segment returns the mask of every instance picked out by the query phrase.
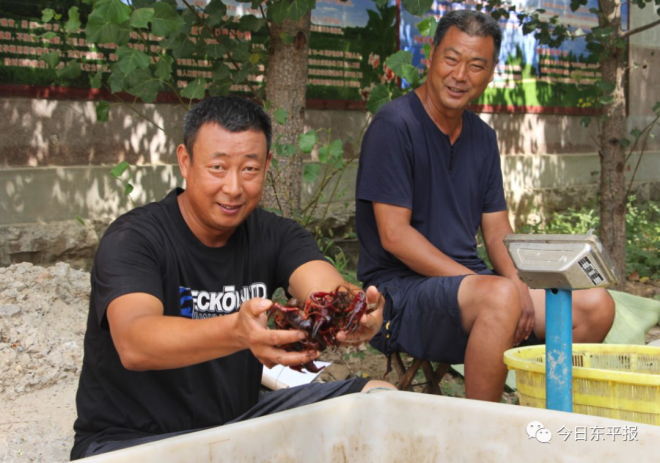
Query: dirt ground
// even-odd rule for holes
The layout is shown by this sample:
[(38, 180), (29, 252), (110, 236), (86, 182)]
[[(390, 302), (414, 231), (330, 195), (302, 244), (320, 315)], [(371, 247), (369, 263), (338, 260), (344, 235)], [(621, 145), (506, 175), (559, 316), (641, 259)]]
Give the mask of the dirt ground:
[[(49, 267), (42, 267), (24, 263), (0, 268), (0, 389), (0, 463), (45, 462), (67, 462), (73, 436), (72, 425), (75, 418), (74, 397), (82, 359), (82, 341), (86, 320), (89, 286), (89, 274), (62, 263)], [(367, 346), (323, 353), (323, 359), (334, 363), (319, 376), (323, 380), (340, 379), (351, 376), (382, 378), (386, 364), (385, 356)], [(460, 375), (448, 373), (440, 384), (445, 395), (463, 397), (463, 381)], [(629, 287), (629, 292), (647, 297), (656, 297), (659, 293), (658, 285), (638, 282)], [(660, 339), (660, 325), (649, 332), (648, 340)], [(510, 403), (516, 403), (515, 393), (505, 393), (503, 400)], [(396, 381), (395, 373), (390, 373), (387, 380)]]

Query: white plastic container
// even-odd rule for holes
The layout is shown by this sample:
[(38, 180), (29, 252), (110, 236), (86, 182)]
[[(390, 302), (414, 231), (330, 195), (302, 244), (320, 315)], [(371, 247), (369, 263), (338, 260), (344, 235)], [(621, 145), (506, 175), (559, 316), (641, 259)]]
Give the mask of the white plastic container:
[(194, 462), (374, 462), (504, 462), (508, 463), (573, 462), (658, 462), (660, 458), (660, 427), (598, 417), (518, 406), (398, 391), (375, 391), (371, 393), (355, 394), (260, 418), (158, 441), (81, 460), (87, 462), (189, 463)]

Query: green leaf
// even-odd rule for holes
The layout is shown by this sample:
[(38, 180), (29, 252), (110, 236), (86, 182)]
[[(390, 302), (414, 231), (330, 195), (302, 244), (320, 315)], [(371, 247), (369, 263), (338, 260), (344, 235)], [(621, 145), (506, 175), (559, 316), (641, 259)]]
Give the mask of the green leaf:
[(108, 78), (108, 84), (110, 87), (112, 93), (117, 93), (125, 90), (127, 85), (126, 81), (126, 77), (121, 71), (116, 64), (112, 66), (112, 71)]
[(178, 33), (180, 32), (185, 24), (181, 16), (177, 12), (175, 8), (170, 4), (162, 2), (154, 3), (154, 16), (152, 20), (152, 30), (154, 34), (163, 37)]
[(89, 79), (90, 87), (96, 89), (101, 88), (102, 84), (102, 81), (103, 73), (100, 71), (95, 74), (89, 74), (88, 79)]
[(218, 81), (213, 80), (209, 86), (207, 90), (210, 96), (220, 96), (229, 95), (232, 83), (230, 80)]
[(118, 25), (109, 21), (106, 19), (97, 15), (90, 15), (87, 22), (87, 25), (85, 30), (87, 41), (91, 43), (101, 43), (99, 44), (112, 43), (118, 45), (122, 45), (128, 42), (130, 35), (130, 29), (127, 24), (128, 23)]
[(367, 108), (371, 113), (375, 114), (381, 106), (391, 101), (392, 97), (391, 93), (389, 89), (386, 85), (380, 84), (375, 87), (371, 92), (368, 99), (367, 104)]
[(334, 139), (329, 145), (329, 155), (331, 159), (335, 160), (339, 159), (343, 159), (344, 149), (342, 140), (338, 139)]
[(426, 57), (426, 59), (430, 59), (431, 58), (432, 48), (431, 44), (425, 43), (422, 47), (422, 52), (424, 57)]
[(267, 16), (274, 22), (279, 24), (283, 22), (287, 18), (288, 10), (288, 4), (284, 1), (281, 0), (279, 1), (270, 2), (267, 11)]
[(245, 15), (240, 18), (238, 26), (239, 29), (249, 31), (255, 32), (261, 29), (266, 23), (264, 19), (258, 18), (253, 15)]
[(219, 59), (224, 57), (227, 52), (227, 49), (223, 43), (219, 43), (217, 44), (213, 44), (207, 45), (206, 49), (206, 53), (209, 58)]
[(287, 122), (288, 117), (288, 113), (285, 109), (279, 108), (274, 111), (273, 116), (273, 117), (278, 124), (283, 125)]
[(260, 64), (263, 60), (263, 56), (261, 53), (255, 52), (256, 53), (251, 53), (248, 59), (249, 63), (255, 65)]
[(400, 77), (404, 79), (409, 83), (411, 87), (417, 87), (420, 78), (418, 69), (414, 66), (410, 64), (404, 64), (401, 68), (401, 73)]
[(148, 28), (149, 23), (153, 18), (155, 14), (154, 8), (140, 8), (133, 11), (130, 18), (130, 25), (135, 28)]
[(134, 186), (130, 183), (127, 182), (124, 187), (124, 194), (128, 196), (134, 189)]
[(385, 60), (385, 64), (399, 77), (403, 77), (403, 72), (404, 66), (408, 65), (412, 65), (412, 55), (409, 51), (400, 50), (395, 53), (391, 55)]
[(213, 67), (213, 73), (212, 77), (214, 81), (226, 81), (230, 79), (231, 71), (227, 65), (221, 61), (216, 61)]
[(60, 56), (59, 52), (53, 51), (45, 54), (41, 56), (41, 58), (50, 68), (54, 68), (59, 62), (60, 58)]
[(306, 163), (303, 167), (303, 178), (304, 182), (309, 183), (314, 183), (318, 177), (320, 173), (321, 168), (318, 163)]
[(226, 13), (227, 9), (225, 4), (220, 0), (211, 0), (207, 5), (203, 11), (208, 15), (207, 21), (209, 26), (213, 27), (219, 24), (224, 21), (224, 17)]
[(103, 100), (96, 103), (95, 110), (96, 108), (96, 113), (97, 121), (102, 122), (107, 122), (109, 118), (109, 114), (110, 106), (109, 102)]
[(119, 67), (124, 74), (129, 74), (138, 69), (145, 69), (149, 67), (150, 61), (150, 57), (142, 51), (126, 46), (120, 46), (117, 50), (118, 61), (117, 62)]
[(291, 0), (288, 7), (287, 15), (287, 19), (295, 21), (301, 18), (315, 6), (315, 0)]
[(91, 15), (89, 15), (85, 32), (89, 42), (96, 43), (112, 43), (120, 45), (128, 42), (130, 31), (128, 25), (131, 9), (120, 0), (99, 0), (95, 2)]
[(58, 78), (66, 80), (72, 80), (78, 78), (82, 73), (80, 65), (78, 62), (69, 62), (68, 64), (61, 68), (56, 71)]
[(276, 144), (275, 147), (275, 151), (278, 156), (285, 157), (289, 157), (293, 156), (296, 152), (296, 146), (292, 144), (288, 143), (285, 143), (281, 144)]
[(433, 4), (433, 0), (403, 0), (402, 2), (404, 7), (406, 11), (415, 16), (421, 16), (428, 12)]
[(299, 136), (298, 145), (299, 149), (304, 153), (310, 153), (314, 147), (317, 142), (318, 137), (316, 131), (311, 130)]
[(330, 158), (330, 145), (324, 145), (319, 148), (318, 156), (320, 162), (325, 164), (329, 162)]
[(39, 36), (40, 38), (46, 40), (50, 40), (56, 37), (57, 37), (57, 35), (56, 33), (52, 31), (49, 31), (44, 33)]
[(42, 10), (42, 16), (41, 21), (45, 23), (47, 23), (51, 21), (54, 17), (56, 13), (54, 9), (48, 8), (46, 8)]
[(293, 36), (285, 32), (281, 32), (279, 35), (280, 40), (281, 40), (284, 44), (289, 45), (293, 43)]
[(115, 178), (120, 178), (123, 173), (130, 167), (130, 164), (126, 161), (122, 161), (116, 165), (111, 169), (110, 174)]
[(421, 35), (427, 37), (434, 37), (437, 27), (437, 23), (434, 17), (430, 16), (420, 21), (417, 25), (418, 30)]
[(188, 83), (186, 87), (181, 91), (181, 95), (186, 98), (193, 99), (201, 99), (204, 97), (206, 88), (206, 79), (198, 78)]
[(172, 68), (174, 60), (171, 56), (167, 55), (160, 55), (158, 60), (155, 66), (154, 75), (158, 78), (164, 81), (169, 80), (172, 74)]
[(155, 102), (162, 85), (161, 81), (153, 76), (147, 69), (137, 69), (126, 76), (126, 91), (131, 94), (139, 98), (145, 102)]
[(68, 19), (64, 26), (65, 31), (69, 33), (75, 32), (80, 29), (81, 25), (78, 7), (72, 6), (68, 11)]
[(195, 45), (189, 40), (183, 36), (178, 36), (178, 38), (175, 42), (172, 48), (172, 53), (175, 58), (179, 59), (192, 57), (195, 50)]
[(129, 20), (132, 9), (120, 0), (98, 0), (94, 3), (94, 7), (90, 17), (95, 16), (103, 17), (110, 23), (117, 24), (121, 24)]

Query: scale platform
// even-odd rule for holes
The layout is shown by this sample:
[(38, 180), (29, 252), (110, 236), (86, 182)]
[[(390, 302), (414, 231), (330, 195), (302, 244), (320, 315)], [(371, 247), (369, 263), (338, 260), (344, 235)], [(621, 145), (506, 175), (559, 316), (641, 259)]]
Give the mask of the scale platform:
[(543, 289), (553, 288), (558, 289), (584, 289), (609, 286), (619, 281), (613, 270), (613, 266), (604, 251), (602, 244), (595, 235), (589, 233), (578, 235), (546, 234), (511, 234), (506, 236), (504, 240), (505, 245), (518, 271), (519, 276), (530, 288)]

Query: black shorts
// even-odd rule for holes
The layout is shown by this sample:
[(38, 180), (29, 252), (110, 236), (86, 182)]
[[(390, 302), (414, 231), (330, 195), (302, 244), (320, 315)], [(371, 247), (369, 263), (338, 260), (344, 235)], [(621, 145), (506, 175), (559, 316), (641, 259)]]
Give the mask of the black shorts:
[[(241, 415), (225, 424), (235, 423), (249, 419), (259, 417), (340, 396), (361, 391), (369, 380), (365, 378), (353, 378), (347, 380), (324, 383), (315, 383), (268, 392), (261, 396), (257, 404)], [(162, 434), (143, 436), (134, 439), (94, 442), (90, 443), (85, 452), (84, 457), (91, 456), (138, 445), (201, 430), (202, 429), (194, 429)]]
[[(405, 352), (417, 358), (453, 364), (463, 364), (469, 334), (463, 330), (457, 296), (460, 284), (467, 275), (444, 277), (427, 277), (416, 275), (392, 279), (376, 286), (385, 298), (384, 318), (382, 330), (372, 339), (371, 344), (380, 351), (386, 354), (394, 352)], [(519, 345), (531, 345), (544, 343), (532, 332), (528, 339)], [(491, 269), (479, 271), (479, 275), (496, 275)]]
[(426, 277), (414, 275), (390, 280), (377, 286), (386, 301), (384, 311), (384, 320), (382, 330), (372, 339), (371, 344), (383, 353), (405, 352), (417, 358), (454, 364), (463, 362), (468, 336), (462, 327), (460, 311), (457, 298), (458, 289), (465, 275), (446, 277)]

